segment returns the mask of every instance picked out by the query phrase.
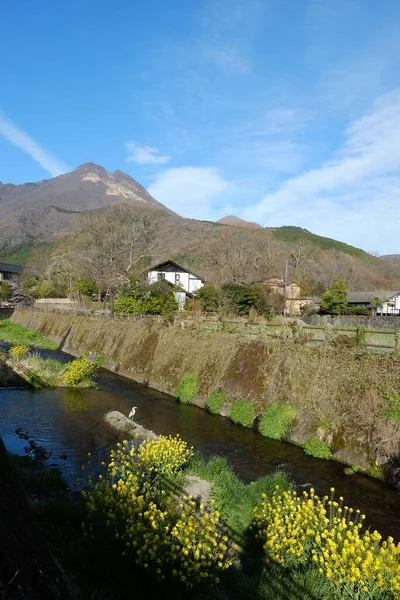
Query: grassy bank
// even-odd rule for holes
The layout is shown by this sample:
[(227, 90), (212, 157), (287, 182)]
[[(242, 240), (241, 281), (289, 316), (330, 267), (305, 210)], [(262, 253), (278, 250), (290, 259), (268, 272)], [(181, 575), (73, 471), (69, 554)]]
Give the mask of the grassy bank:
[(56, 359), (40, 357), (36, 352), (29, 352), (28, 346), (17, 345), (11, 347), (8, 354), (8, 361), (15, 371), (21, 375), (25, 380), (35, 387), (90, 387), (94, 385), (93, 377), (97, 371), (99, 366), (99, 362), (91, 362), (84, 357), (78, 358), (71, 361), (66, 364)]
[[(382, 544), (378, 533), (362, 534), (351, 523), (351, 513), (341, 514), (343, 500), (317, 499), (312, 491), (299, 497), (290, 490), (290, 483), (282, 474), (270, 475), (248, 485), (241, 484), (224, 459), (217, 457), (205, 461), (174, 439), (164, 438), (155, 442), (146, 442), (134, 451), (130, 445), (121, 445), (113, 451), (99, 478), (86, 479), (86, 496), (68, 491), (59, 474), (30, 459), (14, 458), (13, 462), (29, 495), (33, 498), (36, 518), (62, 565), (72, 577), (82, 597), (109, 600), (168, 597), (202, 600), (230, 599), (335, 600), (339, 598), (365, 600), (395, 600), (400, 581), (400, 567), (396, 549), (390, 540)], [(212, 482), (210, 505), (205, 507), (176, 492), (187, 474), (195, 474)], [(370, 566), (358, 563), (356, 557), (370, 553)], [(329, 545), (324, 550), (325, 537), (336, 540), (335, 553)], [(349, 535), (350, 554), (346, 554), (346, 546), (336, 536), (340, 531), (342, 541)], [(215, 538), (217, 547), (215, 557), (209, 540)], [(197, 569), (208, 574), (205, 578), (195, 576)], [(338, 572), (331, 574), (331, 566), (336, 560)], [(231, 542), (232, 538), (241, 545), (238, 551)], [(324, 535), (318, 543), (319, 532)]]
[(8, 319), (0, 320), (0, 342), (3, 342), (11, 344), (18, 344), (32, 346), (45, 349), (57, 349), (58, 343), (52, 340), (46, 338), (40, 334), (32, 330), (27, 329), (17, 324), (12, 322)]

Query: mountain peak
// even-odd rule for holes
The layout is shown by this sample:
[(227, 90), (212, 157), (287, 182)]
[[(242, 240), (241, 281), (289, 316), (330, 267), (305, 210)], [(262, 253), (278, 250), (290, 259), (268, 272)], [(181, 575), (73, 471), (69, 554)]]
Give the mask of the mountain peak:
[(219, 223), (232, 226), (239, 227), (256, 229), (257, 228), (263, 228), (259, 224), (254, 222), (250, 222), (233, 215), (227, 215), (229, 216), (224, 217), (217, 221)]

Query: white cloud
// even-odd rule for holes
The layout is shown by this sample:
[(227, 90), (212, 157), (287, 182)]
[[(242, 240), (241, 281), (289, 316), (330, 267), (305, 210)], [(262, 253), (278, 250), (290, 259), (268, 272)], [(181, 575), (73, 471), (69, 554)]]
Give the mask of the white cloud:
[(148, 189), (149, 193), (158, 200), (182, 216), (193, 218), (206, 218), (212, 206), (228, 192), (233, 190), (234, 184), (224, 179), (217, 169), (210, 167), (195, 167), (187, 166), (178, 168), (171, 168), (159, 174)]
[(329, 162), (284, 182), (278, 190), (268, 195), (258, 203), (244, 210), (241, 216), (270, 225), (295, 224), (364, 247), (378, 247), (383, 251), (400, 251), (399, 231), (400, 227), (400, 213), (398, 209), (400, 196), (400, 88), (376, 99), (370, 111), (350, 124), (346, 129), (344, 143)]
[(147, 146), (141, 146), (137, 144), (133, 141), (130, 141), (125, 144), (126, 148), (129, 154), (125, 160), (127, 162), (131, 162), (139, 164), (149, 164), (154, 165), (165, 164), (170, 161), (170, 156), (160, 155), (159, 149), (155, 147)]
[(2, 113), (0, 113), (0, 134), (12, 144), (25, 152), (30, 156), (48, 172), (53, 177), (60, 175), (71, 170), (69, 166), (61, 160), (53, 156), (45, 150), (23, 130), (16, 125)]

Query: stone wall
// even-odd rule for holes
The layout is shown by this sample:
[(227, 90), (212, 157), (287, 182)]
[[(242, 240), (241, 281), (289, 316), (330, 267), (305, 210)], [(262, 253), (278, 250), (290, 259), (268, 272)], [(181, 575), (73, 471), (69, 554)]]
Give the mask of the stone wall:
[(303, 316), (301, 320), (310, 325), (323, 325), (328, 324), (338, 326), (352, 326), (370, 328), (379, 328), (400, 329), (400, 317), (392, 316), (393, 317), (375, 316), (351, 315), (340, 315), (336, 316), (324, 315), (312, 315), (310, 316)]
[(19, 387), (27, 385), (26, 381), (22, 378), (16, 373), (0, 358), (0, 388), (9, 387), (13, 387), (17, 386)]

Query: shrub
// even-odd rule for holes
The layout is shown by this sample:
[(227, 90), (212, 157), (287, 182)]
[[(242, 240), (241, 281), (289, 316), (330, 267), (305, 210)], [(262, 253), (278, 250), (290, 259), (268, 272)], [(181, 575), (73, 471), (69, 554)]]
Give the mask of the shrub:
[(9, 354), (13, 359), (18, 360), (23, 360), (27, 355), (29, 351), (29, 346), (20, 344), (21, 345), (15, 345), (10, 348), (9, 353)]
[(186, 374), (180, 381), (175, 391), (175, 397), (183, 403), (191, 403), (197, 395), (198, 389), (198, 376), (195, 374)]
[(327, 459), (331, 458), (332, 454), (330, 446), (324, 441), (316, 437), (311, 437), (303, 444), (303, 449), (306, 454), (312, 456), (316, 458)]
[(218, 414), (224, 403), (224, 393), (220, 390), (216, 390), (210, 394), (207, 399), (206, 403), (206, 407), (208, 411), (214, 414)]
[(78, 384), (86, 378), (93, 376), (99, 367), (98, 363), (93, 363), (84, 357), (76, 359), (69, 363), (63, 373), (62, 378), (63, 382), (69, 385), (73, 386)]
[(243, 426), (248, 427), (252, 427), (255, 417), (255, 411), (251, 401), (246, 399), (242, 399), (237, 401), (232, 405), (230, 413), (230, 417), (232, 421)]
[(164, 281), (160, 281), (150, 285), (144, 285), (140, 283), (135, 279), (133, 279), (119, 290), (119, 296), (114, 305), (115, 312), (127, 314), (162, 315), (177, 311), (178, 305), (174, 295), (174, 288), (176, 292), (179, 288), (175, 288)]
[(122, 555), (151, 572), (159, 579), (171, 577), (189, 587), (197, 583), (219, 581), (218, 573), (230, 567), (232, 563), (230, 556), (233, 552), (227, 537), (222, 533), (218, 513), (207, 509), (203, 504), (197, 505), (195, 501), (187, 497), (177, 498), (162, 476), (174, 474), (188, 461), (191, 451), (178, 436), (143, 442), (137, 450), (134, 443), (123, 442), (110, 455), (110, 463), (95, 483), (89, 483), (89, 490), (83, 493), (87, 503), (89, 522), (88, 533), (102, 535), (104, 530), (110, 532)]
[(283, 567), (316, 565), (321, 573), (334, 587), (334, 598), (397, 598), (400, 587), (400, 564), (398, 558), (400, 546), (395, 544), (392, 537), (382, 542), (382, 536), (376, 531), (361, 531), (365, 516), (344, 505), (343, 497), (339, 497), (339, 502), (334, 501), (333, 488), (330, 497), (318, 498), (313, 489), (300, 495), (293, 491), (281, 492), (278, 486), (270, 499), (264, 493), (261, 505), (254, 509), (254, 525), (256, 536), (263, 544), (263, 548), (268, 557)]
[(295, 416), (296, 412), (295, 408), (287, 404), (276, 402), (269, 406), (262, 416), (259, 423), (259, 432), (266, 437), (279, 440), (284, 437), (291, 425)]
[(360, 306), (348, 306), (346, 307), (345, 307), (342, 314), (347, 315), (355, 315), (366, 316), (370, 316), (372, 312), (370, 308), (368, 308)]

